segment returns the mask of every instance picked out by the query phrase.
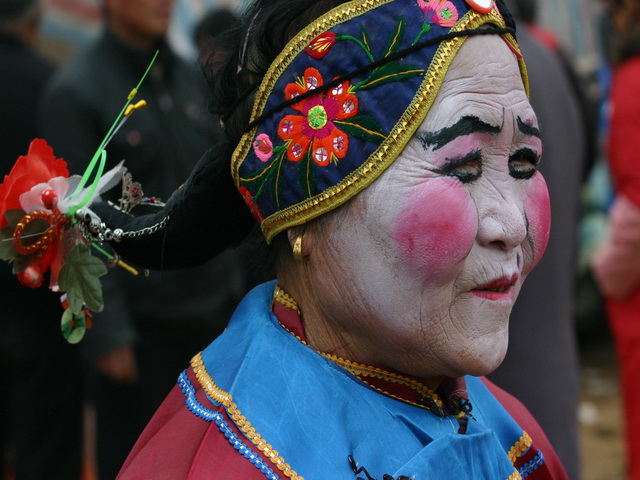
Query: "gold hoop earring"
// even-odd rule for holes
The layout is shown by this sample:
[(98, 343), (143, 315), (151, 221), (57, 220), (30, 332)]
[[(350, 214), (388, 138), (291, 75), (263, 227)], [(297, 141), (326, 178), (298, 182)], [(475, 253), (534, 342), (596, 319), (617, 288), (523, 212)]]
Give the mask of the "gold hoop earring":
[(302, 245), (303, 235), (298, 235), (300, 236), (297, 236), (293, 246), (293, 258), (298, 261), (299, 261), (303, 260), (302, 249)]

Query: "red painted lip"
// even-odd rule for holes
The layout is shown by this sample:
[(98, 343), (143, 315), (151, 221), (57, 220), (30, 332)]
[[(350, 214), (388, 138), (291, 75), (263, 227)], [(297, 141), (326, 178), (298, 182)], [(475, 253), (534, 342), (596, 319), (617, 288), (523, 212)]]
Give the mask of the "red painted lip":
[(492, 281), (484, 285), (479, 286), (471, 290), (472, 294), (478, 297), (490, 300), (497, 301), (511, 300), (513, 297), (513, 288), (518, 278), (518, 274), (514, 273), (510, 278), (504, 277)]

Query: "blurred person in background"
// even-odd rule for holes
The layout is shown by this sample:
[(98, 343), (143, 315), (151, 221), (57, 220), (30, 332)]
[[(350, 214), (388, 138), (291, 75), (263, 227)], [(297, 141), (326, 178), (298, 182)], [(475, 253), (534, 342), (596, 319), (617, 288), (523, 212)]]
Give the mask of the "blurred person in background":
[(227, 8), (217, 8), (207, 12), (196, 26), (194, 33), (194, 39), (199, 51), (208, 53), (213, 50), (214, 51), (218, 50), (215, 43), (218, 36), (236, 22), (238, 18), (232, 11)]
[[(547, 48), (523, 24), (519, 24), (518, 39), (527, 62), (531, 91), (530, 101), (539, 121), (544, 152), (540, 169), (546, 179), (551, 199), (551, 234), (547, 250), (537, 269), (532, 272), (523, 288), (511, 314), (509, 348), (504, 363), (489, 377), (498, 385), (511, 392), (525, 404), (537, 418), (562, 461), (570, 478), (580, 479), (580, 462), (577, 412), (579, 397), (579, 372), (574, 307), (578, 224), (580, 216), (580, 189), (587, 163), (588, 138), (580, 94), (574, 87), (558, 55)], [(522, 20), (522, 11), (528, 12), (529, 1), (513, 0), (506, 2), (518, 21)]]
[[(64, 66), (52, 80), (42, 102), (39, 120), (45, 137), (56, 153), (68, 161), (71, 171), (83, 172), (131, 91), (138, 83), (157, 49), (159, 54), (136, 98), (146, 100), (148, 105), (143, 113), (134, 114), (109, 143), (108, 169), (124, 159), (134, 181), (143, 183), (146, 194), (166, 199), (185, 180), (195, 163), (215, 141), (217, 120), (206, 115), (205, 81), (198, 69), (175, 55), (165, 41), (174, 0), (103, 0), (106, 27), (95, 43)], [(243, 260), (238, 252), (228, 252), (207, 265), (186, 271), (134, 276), (121, 269), (103, 280), (105, 311), (94, 316), (93, 327), (83, 342), (90, 364), (97, 368), (92, 380), (97, 422), (97, 451), (98, 473), (102, 480), (114, 477), (144, 426), (176, 381), (176, 373), (187, 365), (193, 353), (204, 347), (209, 336), (221, 333), (232, 310), (245, 290)], [(155, 207), (145, 205), (136, 208), (142, 213)]]
[[(0, 475), (7, 474), (18, 480), (39, 479), (66, 480), (80, 479), (81, 472), (82, 396), (80, 364), (76, 347), (65, 342), (60, 331), (61, 306), (59, 296), (43, 288), (25, 289), (12, 274), (10, 266), (3, 264), (0, 268), (1, 335), (0, 340)], [(37, 39), (41, 8), (39, 0), (0, 0), (0, 179), (8, 173), (19, 156), (26, 155), (31, 141), (38, 135), (35, 116), (36, 105), (47, 80), (54, 72), (53, 66), (35, 53), (34, 46)]]
[(609, 230), (603, 245), (594, 257), (592, 265), (595, 277), (605, 298), (607, 316), (614, 339), (619, 367), (622, 393), (626, 450), (626, 460), (629, 479), (640, 480), (640, 458), (637, 453), (640, 448), (640, 440), (636, 435), (640, 425), (640, 387), (638, 380), (640, 373), (640, 171), (638, 126), (640, 122), (640, 2), (636, 0), (611, 0), (607, 2), (616, 34), (612, 44), (612, 56), (614, 71), (610, 97), (611, 109), (608, 143), (607, 160), (615, 195), (609, 214)]

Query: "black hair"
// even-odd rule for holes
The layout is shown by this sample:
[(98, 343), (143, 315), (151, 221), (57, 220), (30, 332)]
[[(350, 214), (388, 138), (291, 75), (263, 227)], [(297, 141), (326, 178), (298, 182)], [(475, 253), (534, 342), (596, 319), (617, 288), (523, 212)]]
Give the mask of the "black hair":
[(194, 38), (197, 43), (205, 42), (209, 39), (214, 39), (227, 29), (233, 25), (239, 20), (236, 14), (226, 8), (216, 8), (206, 13), (205, 15), (196, 26), (194, 32)]
[[(258, 0), (242, 15), (241, 20), (216, 37), (216, 45), (223, 50), (217, 57), (202, 55), (201, 65), (210, 88), (210, 99), (209, 110), (224, 119), (224, 151), (220, 152), (230, 164), (231, 155), (248, 126), (256, 89), (272, 63), (292, 38), (315, 19), (348, 0)], [(255, 268), (263, 271), (264, 276), (272, 276), (278, 260), (291, 254), (286, 233), (276, 235), (271, 246), (267, 246), (259, 227), (256, 225), (248, 240), (256, 254)]]

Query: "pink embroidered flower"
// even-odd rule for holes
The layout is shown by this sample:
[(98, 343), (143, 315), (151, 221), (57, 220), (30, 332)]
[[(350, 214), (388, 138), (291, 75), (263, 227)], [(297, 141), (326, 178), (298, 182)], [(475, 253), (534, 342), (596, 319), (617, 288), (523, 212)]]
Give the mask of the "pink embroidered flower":
[[(291, 106), (303, 115), (287, 115), (280, 121), (278, 133), (283, 140), (288, 141), (287, 156), (290, 160), (296, 162), (301, 160), (311, 148), (311, 159), (320, 166), (327, 166), (332, 158), (342, 159), (347, 154), (349, 141), (348, 136), (335, 125), (334, 121), (347, 119), (356, 115), (358, 111), (358, 101), (355, 95), (349, 92), (350, 83), (346, 81), (332, 88), (325, 94), (313, 95)], [(289, 83), (285, 89), (285, 99), (290, 99), (324, 85), (322, 75), (314, 68), (306, 68), (303, 79), (298, 83)]]
[(259, 159), (263, 162), (267, 162), (271, 157), (273, 153), (273, 146), (272, 142), (267, 134), (262, 133), (257, 136), (253, 143), (254, 152)]
[(264, 218), (259, 209), (253, 198), (253, 197), (249, 191), (245, 186), (240, 186), (239, 191), (254, 217), (258, 222), (262, 222)]
[(417, 0), (418, 5), (424, 13), (425, 22), (432, 24), (437, 24), (444, 27), (453, 27), (459, 18), (459, 14), (456, 7), (451, 1), (437, 0)]
[(329, 52), (336, 42), (336, 34), (332, 32), (324, 32), (311, 41), (311, 43), (305, 48), (305, 52), (312, 57), (318, 60), (322, 59), (325, 55)]

